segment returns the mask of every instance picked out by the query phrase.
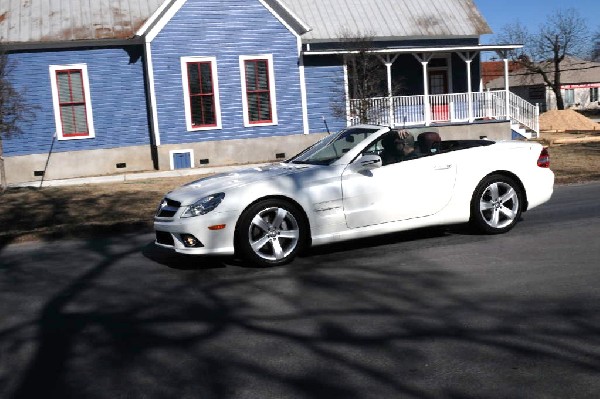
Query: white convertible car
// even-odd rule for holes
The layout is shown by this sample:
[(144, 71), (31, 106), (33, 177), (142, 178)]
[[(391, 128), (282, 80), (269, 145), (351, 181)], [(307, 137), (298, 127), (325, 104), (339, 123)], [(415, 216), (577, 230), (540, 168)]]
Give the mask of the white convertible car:
[[(279, 265), (289, 262), (307, 246), (322, 244), (430, 226), (469, 222), (483, 234), (505, 233), (516, 224), (522, 213), (548, 201), (553, 193), (554, 175), (550, 168), (548, 150), (537, 143), (516, 141), (497, 142), (486, 140), (457, 140), (441, 141), (437, 133), (427, 132), (414, 137), (382, 126), (358, 125), (328, 136), (285, 162), (206, 177), (169, 192), (160, 204), (155, 217), (156, 244), (186, 254), (234, 254), (259, 265)], [(390, 141), (401, 154), (389, 161)], [(414, 144), (415, 152), (408, 153)]]

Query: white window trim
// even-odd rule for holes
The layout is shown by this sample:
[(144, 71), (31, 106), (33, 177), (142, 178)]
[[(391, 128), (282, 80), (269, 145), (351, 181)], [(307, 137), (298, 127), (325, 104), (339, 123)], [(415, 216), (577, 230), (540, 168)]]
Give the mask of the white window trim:
[(180, 150), (170, 150), (169, 153), (170, 166), (170, 170), (175, 170), (174, 159), (174, 154), (190, 153), (190, 168), (194, 168), (195, 166), (194, 151), (193, 149), (182, 149)]
[[(182, 85), (183, 89), (186, 126), (187, 131), (198, 131), (222, 129), (221, 115), (219, 89), (218, 74), (216, 57), (194, 56), (189, 56), (185, 57), (181, 57), (181, 65)], [(193, 128), (189, 95), (189, 82), (187, 70), (187, 62), (210, 62), (213, 81), (213, 87), (214, 93), (216, 126), (208, 126), (194, 127)]]
[(567, 105), (572, 105), (576, 103), (575, 89), (564, 89), (563, 100), (564, 104)]
[[(50, 65), (49, 69), (54, 112), (57, 138), (59, 140), (74, 140), (95, 138), (95, 132), (93, 122), (91, 99), (88, 74), (87, 68), (87, 64), (70, 64), (66, 65)], [(89, 135), (84, 136), (64, 136), (63, 132), (60, 107), (59, 102), (58, 85), (55, 72), (70, 69), (80, 69), (82, 72), (82, 79), (84, 91), (84, 95), (86, 106), (86, 115)]]
[[(278, 124), (276, 93), (276, 91), (273, 58), (272, 54), (264, 54), (260, 55), (247, 55), (239, 57), (240, 74), (241, 78), (242, 100), (244, 124), (245, 127), (267, 126), (273, 126)], [(249, 118), (249, 114), (246, 91), (245, 61), (250, 60), (268, 60), (269, 85), (272, 117), (272, 122), (260, 123), (250, 123)]]
[[(600, 97), (600, 89), (597, 87), (590, 87), (589, 90), (590, 102), (595, 102), (599, 101)], [(594, 94), (595, 92), (595, 96)]]

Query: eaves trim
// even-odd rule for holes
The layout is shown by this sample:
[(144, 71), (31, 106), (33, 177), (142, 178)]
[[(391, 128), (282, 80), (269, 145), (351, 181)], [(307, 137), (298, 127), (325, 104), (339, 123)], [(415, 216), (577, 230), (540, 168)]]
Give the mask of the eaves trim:
[(287, 28), (297, 36), (300, 36), (312, 30), (312, 28), (279, 0), (259, 0), (262, 5), (266, 8)]
[[(379, 49), (368, 50), (367, 53), (382, 54), (405, 53), (429, 53), (450, 52), (473, 51), (502, 51), (518, 49), (524, 47), (522, 45), (509, 44), (511, 45), (488, 45), (466, 46), (449, 46), (427, 47), (402, 47)], [(303, 55), (330, 55), (353, 54), (357, 54), (363, 52), (360, 50), (304, 50)]]
[(155, 38), (169, 22), (181, 8), (185, 4), (187, 0), (166, 0), (156, 12), (149, 19), (145, 25), (138, 31), (138, 35), (144, 37), (145, 42), (152, 42)]
[(125, 39), (97, 39), (87, 40), (65, 41), (29, 42), (20, 42), (4, 43), (0, 44), (0, 51), (10, 51), (8, 52), (22, 51), (64, 49), (86, 48), (93, 47), (118, 47), (142, 44), (144, 43), (143, 38), (136, 37)]

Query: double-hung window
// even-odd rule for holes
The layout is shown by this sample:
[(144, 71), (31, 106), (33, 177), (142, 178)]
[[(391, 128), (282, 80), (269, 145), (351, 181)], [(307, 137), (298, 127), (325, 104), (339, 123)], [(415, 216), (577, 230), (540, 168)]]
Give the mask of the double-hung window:
[(565, 89), (564, 94), (564, 101), (565, 105), (571, 105), (575, 103), (575, 100), (574, 89)]
[(50, 66), (50, 75), (57, 136), (59, 140), (92, 138), (95, 137), (92, 114), (87, 68), (87, 64), (72, 64), (74, 65)]
[(216, 59), (214, 57), (182, 57), (181, 61), (186, 121), (187, 131), (199, 130), (220, 129), (221, 123)]
[(598, 96), (599, 88), (597, 87), (592, 87), (594, 88), (590, 88), (590, 102), (594, 102), (599, 101), (599, 94)]
[(277, 125), (277, 119), (276, 102), (273, 65), (273, 60), (271, 55), (261, 55), (259, 56), (240, 56), (240, 64), (243, 102), (244, 122), (245, 126), (268, 125)]

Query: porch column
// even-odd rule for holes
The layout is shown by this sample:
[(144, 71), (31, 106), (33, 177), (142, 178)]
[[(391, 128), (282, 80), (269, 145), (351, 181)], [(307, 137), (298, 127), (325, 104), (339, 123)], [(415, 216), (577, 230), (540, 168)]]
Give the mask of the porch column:
[(461, 53), (457, 53), (466, 64), (467, 72), (468, 96), (468, 119), (470, 124), (474, 121), (473, 102), (472, 88), (471, 73), (471, 64), (473, 59), (477, 56), (477, 52), (469, 53), (471, 52)]
[(510, 120), (510, 101), (509, 80), (508, 51), (498, 50), (497, 53), (502, 59), (504, 64), (504, 72), (505, 94), (505, 105), (506, 109), (505, 111), (507, 120), (511, 121)]
[(389, 54), (385, 58), (379, 57), (386, 67), (387, 78), (388, 100), (389, 124), (392, 128), (395, 124), (394, 110), (393, 103), (392, 76), (391, 69), (393, 62), (397, 59), (398, 55), (395, 55), (392, 59)]
[(510, 101), (509, 80), (509, 73), (508, 60), (509, 59), (505, 58), (503, 59), (504, 65), (504, 72), (505, 86), (505, 90), (506, 100), (505, 98), (506, 106), (506, 116), (510, 123)]
[(433, 53), (422, 53), (418, 54), (416, 53), (412, 55), (422, 64), (423, 70), (424, 99), (424, 121), (426, 126), (429, 126), (431, 123), (431, 109), (429, 95), (428, 70), (428, 63), (431, 59), (433, 57)]

